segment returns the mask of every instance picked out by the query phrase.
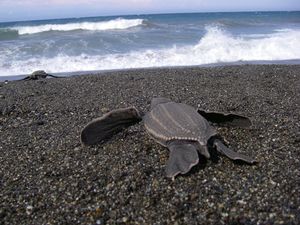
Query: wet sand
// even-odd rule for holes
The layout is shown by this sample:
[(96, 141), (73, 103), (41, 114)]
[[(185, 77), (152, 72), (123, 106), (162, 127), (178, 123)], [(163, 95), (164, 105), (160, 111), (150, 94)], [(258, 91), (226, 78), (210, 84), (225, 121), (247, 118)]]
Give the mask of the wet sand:
[[(13, 81), (0, 84), (0, 224), (185, 224), (299, 224), (300, 220), (300, 113), (300, 65), (244, 65), (206, 68), (195, 67), (133, 70), (102, 73), (98, 75), (87, 75), (56, 79), (48, 79), (33, 81)], [(254, 157), (259, 163), (253, 166), (234, 162), (222, 156), (215, 160), (206, 160), (200, 157), (200, 163), (187, 175), (179, 176), (173, 181), (165, 177), (164, 172), (165, 163), (168, 158), (168, 150), (153, 141), (146, 133), (142, 123), (134, 126), (114, 136), (103, 144), (90, 147), (81, 146), (79, 133), (86, 123), (112, 109), (134, 105), (141, 110), (147, 112), (151, 98), (158, 96), (168, 97), (175, 101), (182, 102), (211, 111), (234, 112), (250, 117), (254, 123), (249, 129), (233, 128), (218, 128), (219, 133), (226, 139), (232, 149)]]

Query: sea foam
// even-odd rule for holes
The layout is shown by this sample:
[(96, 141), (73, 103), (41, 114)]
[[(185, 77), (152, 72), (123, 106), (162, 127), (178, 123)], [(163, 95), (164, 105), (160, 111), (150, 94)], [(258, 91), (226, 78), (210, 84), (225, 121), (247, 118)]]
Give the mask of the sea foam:
[(107, 21), (95, 22), (81, 22), (77, 23), (59, 24), (49, 24), (34, 26), (21, 26), (11, 27), (10, 29), (18, 31), (19, 36), (20, 35), (28, 34), (32, 34), (50, 31), (62, 31), (83, 30), (101, 31), (105, 30), (122, 29), (126, 29), (137, 26), (141, 25), (143, 23), (143, 19), (130, 19), (118, 18), (116, 19)]
[(252, 37), (242, 36), (234, 37), (229, 33), (217, 27), (206, 27), (207, 33), (195, 44), (178, 47), (174, 45), (170, 48), (152, 49), (135, 51), (119, 54), (91, 55), (85, 54), (74, 56), (68, 56), (63, 53), (51, 58), (42, 57), (38, 58), (36, 57), (24, 60), (13, 60), (9, 59), (4, 55), (0, 56), (0, 75), (6, 75), (27, 74), (39, 69), (45, 70), (48, 72), (65, 72), (95, 70), (102, 70), (149, 67), (178, 66), (201, 65), (205, 64), (229, 62), (269, 60), (287, 60), (300, 59), (300, 30), (295, 30), (291, 29), (276, 31), (274, 33), (261, 36)]

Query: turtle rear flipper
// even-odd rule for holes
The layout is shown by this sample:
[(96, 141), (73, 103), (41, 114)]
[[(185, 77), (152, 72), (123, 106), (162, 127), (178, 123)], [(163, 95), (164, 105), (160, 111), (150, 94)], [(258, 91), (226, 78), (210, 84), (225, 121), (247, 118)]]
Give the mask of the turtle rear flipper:
[(168, 147), (170, 151), (170, 155), (168, 160), (167, 163), (165, 171), (167, 177), (173, 178), (177, 175), (181, 173), (182, 174), (189, 172), (191, 168), (199, 162), (199, 159), (196, 146), (192, 143), (179, 141), (173, 141), (169, 143), (167, 147)]
[(217, 151), (221, 153), (229, 158), (233, 160), (241, 160), (250, 164), (256, 163), (256, 160), (250, 157), (236, 152), (227, 147), (223, 144), (221, 140), (215, 139), (213, 144), (215, 148), (216, 146)]
[(244, 116), (239, 115), (230, 113), (231, 114), (226, 114), (218, 112), (207, 112), (203, 110), (199, 109), (198, 108), (198, 113), (202, 116), (207, 120), (213, 123), (215, 123), (221, 126), (240, 127), (244, 127), (242, 128), (248, 127), (252, 126), (250, 125), (252, 124), (250, 119)]
[(102, 117), (95, 119), (86, 125), (81, 132), (81, 142), (85, 145), (92, 145), (102, 141), (110, 137), (114, 134), (142, 120), (142, 118), (138, 110), (132, 106), (128, 108), (123, 108), (111, 111), (103, 115)]

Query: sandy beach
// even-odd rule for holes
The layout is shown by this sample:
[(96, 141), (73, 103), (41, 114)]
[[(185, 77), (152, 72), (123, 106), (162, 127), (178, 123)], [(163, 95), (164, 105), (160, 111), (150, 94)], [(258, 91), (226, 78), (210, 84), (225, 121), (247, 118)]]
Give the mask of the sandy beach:
[[(34, 81), (11, 81), (0, 84), (0, 224), (257, 224), (300, 224), (300, 65), (241, 65), (237, 66), (169, 68), (155, 69), (141, 69), (100, 73), (100, 75), (87, 75), (56, 79), (52, 78)], [(145, 112), (149, 109), (151, 97), (165, 97), (207, 110), (238, 113), (250, 117), (253, 124), (249, 129), (235, 128), (218, 128), (219, 133), (228, 141), (230, 148), (253, 157), (260, 162), (253, 166), (234, 162), (223, 156), (215, 160), (200, 159), (200, 163), (187, 175), (179, 176), (173, 181), (165, 177), (164, 170), (169, 151), (155, 142), (147, 135), (142, 123), (131, 127), (102, 144), (89, 147), (82, 146), (79, 137), (81, 129), (91, 120), (110, 110), (133, 105)]]

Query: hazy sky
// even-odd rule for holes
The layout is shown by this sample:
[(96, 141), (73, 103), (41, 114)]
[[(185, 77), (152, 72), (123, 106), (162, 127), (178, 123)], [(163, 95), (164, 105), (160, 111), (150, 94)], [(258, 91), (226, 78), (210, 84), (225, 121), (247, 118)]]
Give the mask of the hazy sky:
[(238, 0), (0, 0), (0, 21), (32, 20), (37, 19), (62, 18), (69, 17), (97, 16), (114, 15), (134, 14), (155, 13), (193, 12), (228, 11), (259, 11), (300, 10), (300, 0), (252, 0), (248, 1)]

